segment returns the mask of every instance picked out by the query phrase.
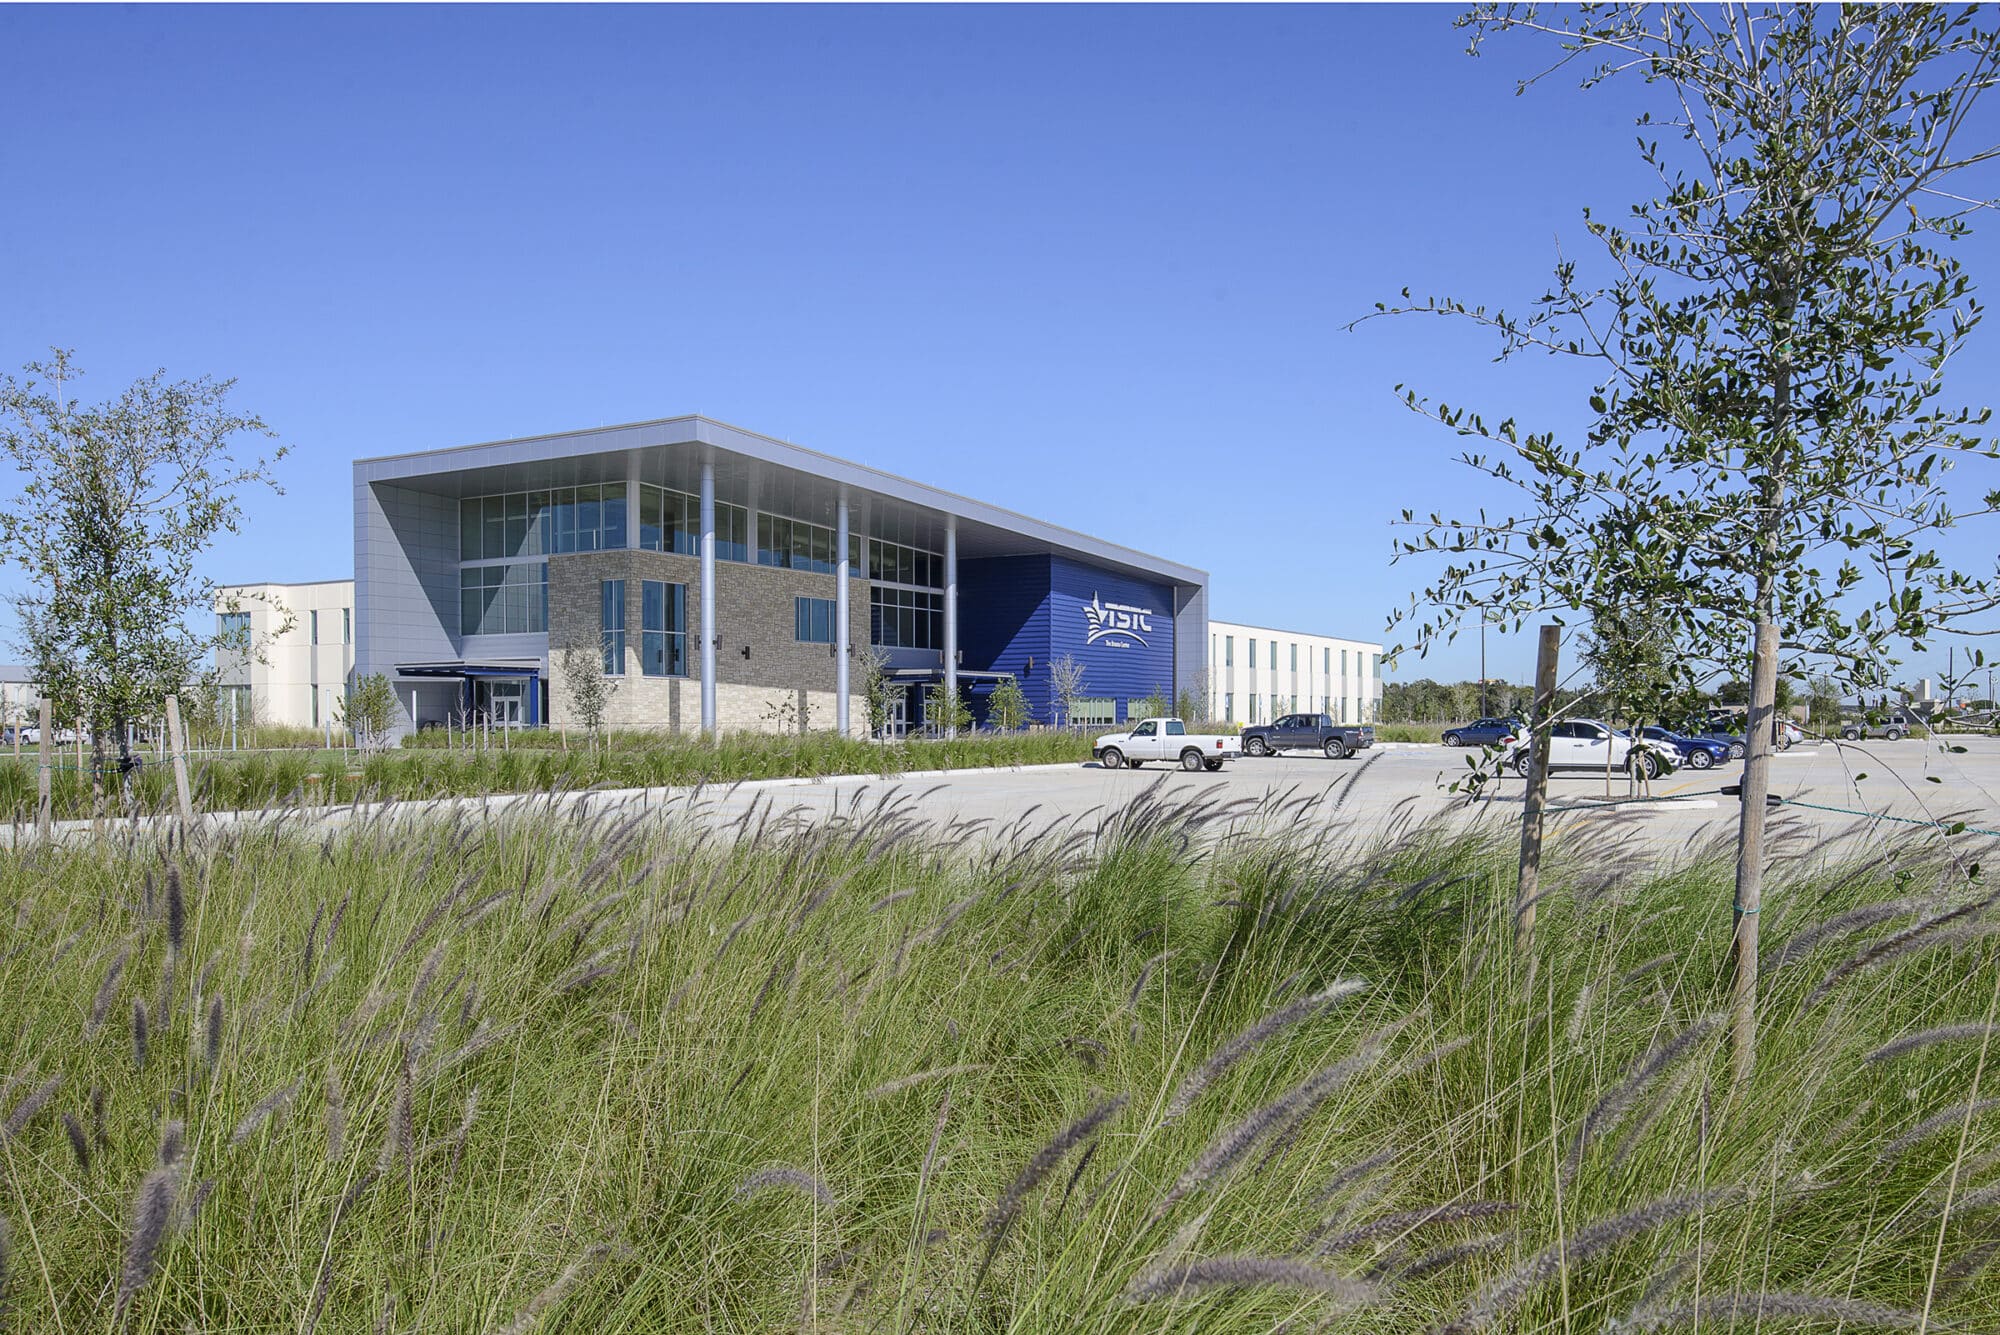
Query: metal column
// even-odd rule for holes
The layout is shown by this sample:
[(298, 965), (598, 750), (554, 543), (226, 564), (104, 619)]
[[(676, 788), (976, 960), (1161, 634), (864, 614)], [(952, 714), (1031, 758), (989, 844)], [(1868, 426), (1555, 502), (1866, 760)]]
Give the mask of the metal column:
[(700, 727), (704, 734), (712, 736), (717, 732), (715, 557), (715, 480), (713, 459), (705, 459), (701, 465), (700, 486), (700, 588), (701, 606), (700, 673)]
[[(945, 696), (951, 710), (951, 717), (955, 718), (958, 706), (957, 540), (956, 516), (946, 515), (944, 565), (944, 676)], [(948, 731), (948, 735), (956, 736), (955, 724)]]
[(850, 510), (844, 487), (837, 501), (836, 524), (836, 616), (835, 633), (836, 679), (835, 683), (837, 731), (844, 737), (850, 733), (850, 653), (849, 646), (850, 624)]

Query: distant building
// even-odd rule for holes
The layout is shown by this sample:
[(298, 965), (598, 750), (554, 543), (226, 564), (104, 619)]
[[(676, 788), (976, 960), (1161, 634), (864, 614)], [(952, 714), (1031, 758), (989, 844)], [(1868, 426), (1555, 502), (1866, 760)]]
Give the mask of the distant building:
[(216, 591), (217, 630), (243, 648), (219, 647), (216, 664), (221, 688), (219, 719), (319, 729), (338, 721), (354, 665), (354, 581), (342, 579), (292, 584), (258, 583), (223, 586)]
[(17, 664), (0, 664), (0, 727), (10, 727), (18, 725), (35, 726), (38, 722), (40, 694), (29, 667)]
[(1341, 723), (1372, 722), (1377, 716), (1381, 695), (1379, 643), (1211, 620), (1208, 625), (1208, 688), (1210, 717), (1217, 721), (1259, 725), (1291, 712), (1325, 712)]

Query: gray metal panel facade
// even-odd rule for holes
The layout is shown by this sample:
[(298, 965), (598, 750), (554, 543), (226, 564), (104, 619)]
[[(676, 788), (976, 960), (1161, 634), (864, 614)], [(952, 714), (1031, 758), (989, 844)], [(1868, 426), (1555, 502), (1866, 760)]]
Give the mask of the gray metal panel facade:
[(394, 678), (396, 662), (457, 659), (458, 509), (455, 500), (433, 494), (363, 481), (357, 468), (355, 488), (355, 670), (358, 678), (381, 673)]

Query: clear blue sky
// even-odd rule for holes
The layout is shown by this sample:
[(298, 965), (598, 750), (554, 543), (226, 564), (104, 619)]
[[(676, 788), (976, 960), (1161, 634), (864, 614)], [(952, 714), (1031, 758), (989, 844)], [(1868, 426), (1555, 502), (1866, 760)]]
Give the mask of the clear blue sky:
[[(209, 572), (221, 581), (336, 577), (350, 572), (352, 458), (698, 411), (1209, 569), (1216, 617), (1373, 638), (1427, 568), (1389, 564), (1393, 515), (1496, 498), (1452, 460), (1459, 442), (1399, 406), (1398, 381), (1556, 428), (1576, 422), (1577, 387), (1544, 364), (1492, 368), (1486, 341), (1432, 322), (1342, 326), (1403, 286), (1521, 306), (1540, 290), (1559, 244), (1582, 252), (1581, 207), (1617, 210), (1647, 187), (1632, 151), (1630, 87), (1583, 94), (1564, 82), (1514, 97), (1514, 80), (1542, 52), (1517, 42), (1468, 59), (1450, 7), (1121, 8), (0, 7), (1, 364), (13, 369), (55, 344), (76, 348), (95, 398), (150, 370), (238, 377), (237, 403), (268, 419), (295, 451), (280, 467), (285, 495), (252, 497), (246, 531), (216, 548)], [(1998, 398), (2000, 329), (1987, 329), (1954, 378), (1962, 398)], [(1393, 675), (1474, 676), (1477, 637)], [(1533, 636), (1491, 642), (1494, 675), (1530, 676)], [(1975, 276), (2000, 284), (2000, 246), (1982, 237), (1966, 248)], [(1952, 543), (1955, 558), (1991, 567), (1991, 528)]]

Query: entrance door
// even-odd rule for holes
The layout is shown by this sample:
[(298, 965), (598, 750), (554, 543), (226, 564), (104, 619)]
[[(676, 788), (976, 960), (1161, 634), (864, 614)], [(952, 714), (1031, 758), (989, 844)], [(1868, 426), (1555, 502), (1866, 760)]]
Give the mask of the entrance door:
[(507, 679), (479, 678), (475, 688), (475, 707), (493, 726), (520, 727), (525, 723), (525, 699), (526, 683), (519, 679)]

